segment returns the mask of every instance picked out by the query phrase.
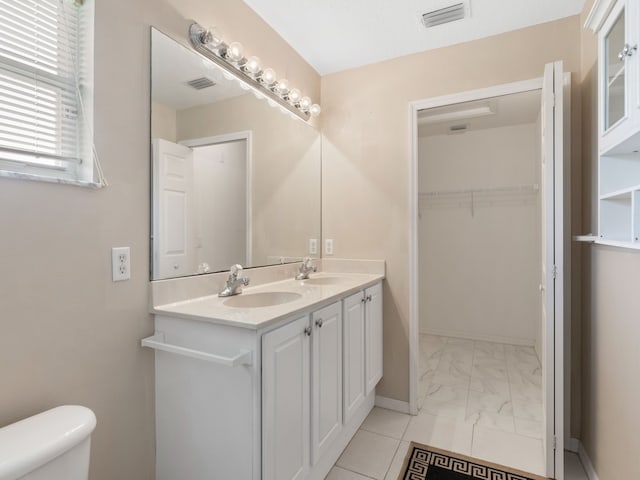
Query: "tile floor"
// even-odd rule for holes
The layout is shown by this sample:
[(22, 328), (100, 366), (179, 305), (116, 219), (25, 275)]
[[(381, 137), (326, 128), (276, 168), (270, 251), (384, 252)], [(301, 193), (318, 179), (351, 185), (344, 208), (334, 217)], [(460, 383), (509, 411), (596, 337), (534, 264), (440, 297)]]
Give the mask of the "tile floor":
[[(371, 412), (334, 466), (325, 480), (396, 480), (411, 440), (535, 473), (543, 473), (541, 385), (540, 365), (532, 348), (433, 336), (421, 335), (419, 415), (412, 416), (376, 407)], [(567, 454), (567, 480), (587, 480), (575, 454)]]

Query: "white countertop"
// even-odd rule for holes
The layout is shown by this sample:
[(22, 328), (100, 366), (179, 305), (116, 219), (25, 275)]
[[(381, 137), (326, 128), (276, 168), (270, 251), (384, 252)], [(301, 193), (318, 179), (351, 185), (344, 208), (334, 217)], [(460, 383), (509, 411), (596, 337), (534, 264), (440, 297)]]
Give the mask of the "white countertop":
[[(262, 328), (285, 317), (304, 311), (308, 311), (317, 305), (329, 302), (359, 291), (376, 283), (384, 278), (384, 274), (362, 273), (334, 273), (323, 272), (310, 275), (310, 280), (297, 281), (293, 279), (283, 280), (251, 287), (244, 287), (240, 296), (266, 292), (286, 292), (297, 293), (301, 297), (292, 301), (273, 306), (245, 308), (226, 306), (225, 302), (236, 297), (219, 297), (215, 294), (152, 307), (152, 312), (158, 315), (195, 319), (221, 324), (252, 329)], [(327, 284), (313, 283), (324, 281), (335, 282)]]

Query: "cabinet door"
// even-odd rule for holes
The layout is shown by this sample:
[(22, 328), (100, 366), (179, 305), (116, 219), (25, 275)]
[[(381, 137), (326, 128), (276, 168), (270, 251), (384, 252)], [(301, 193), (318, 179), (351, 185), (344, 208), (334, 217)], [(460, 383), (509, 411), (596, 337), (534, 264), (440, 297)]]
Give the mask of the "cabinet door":
[(310, 373), (309, 369), (310, 347), (309, 335), (310, 331), (308, 315), (266, 334), (262, 338), (262, 426), (262, 446), (263, 480), (286, 480), (306, 478), (309, 468), (309, 418), (309, 407)]
[(382, 285), (380, 283), (365, 290), (365, 344), (366, 360), (365, 364), (366, 382), (365, 394), (369, 395), (382, 377), (383, 371), (383, 318)]
[(342, 427), (342, 321), (341, 302), (337, 302), (313, 313), (312, 318), (313, 325), (312, 346), (312, 464), (315, 464), (339, 434)]
[(365, 297), (362, 291), (347, 298), (343, 302), (343, 317), (344, 329), (343, 371), (344, 379), (343, 384), (344, 388), (343, 397), (344, 424), (348, 423), (354, 413), (360, 407), (365, 397), (365, 326), (364, 307)]

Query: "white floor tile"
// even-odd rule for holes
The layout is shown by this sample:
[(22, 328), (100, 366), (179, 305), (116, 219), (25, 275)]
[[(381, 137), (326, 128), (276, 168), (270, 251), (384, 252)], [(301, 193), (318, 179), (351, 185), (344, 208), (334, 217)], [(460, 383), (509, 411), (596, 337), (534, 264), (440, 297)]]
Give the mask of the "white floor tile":
[(467, 387), (440, 385), (435, 383), (431, 383), (426, 393), (424, 401), (419, 412), (429, 414), (453, 418), (463, 421), (466, 416), (466, 407), (469, 391)]
[(502, 415), (490, 412), (482, 411), (470, 414), (466, 417), (465, 421), (474, 425), (487, 427), (513, 433), (515, 432), (514, 418), (510, 415)]
[(541, 421), (533, 421), (515, 417), (515, 432), (522, 435), (534, 438), (542, 439), (543, 430)]
[(410, 443), (405, 441), (401, 441), (399, 446), (394, 457), (387, 473), (384, 480), (397, 480), (403, 466), (405, 457), (408, 451)]
[(542, 440), (475, 425), (473, 433), (473, 441), (471, 451), (471, 456), (501, 465), (507, 466), (540, 475), (544, 475), (544, 464)]
[(400, 442), (401, 441), (363, 430), (359, 430), (355, 435), (336, 463), (336, 466), (379, 480), (383, 480), (386, 474)]
[(325, 480), (368, 480), (372, 477), (367, 477), (351, 471), (338, 467), (334, 466), (329, 473), (325, 478)]
[(363, 423), (360, 428), (364, 430), (397, 439), (401, 439), (411, 418), (410, 415), (397, 412), (377, 407), (375, 406)]
[(464, 454), (469, 456), (471, 449), (471, 444), (473, 429), (473, 425), (469, 423), (461, 422), (454, 419), (422, 413), (419, 415), (412, 417), (403, 437), (402, 441), (415, 441), (423, 444)]

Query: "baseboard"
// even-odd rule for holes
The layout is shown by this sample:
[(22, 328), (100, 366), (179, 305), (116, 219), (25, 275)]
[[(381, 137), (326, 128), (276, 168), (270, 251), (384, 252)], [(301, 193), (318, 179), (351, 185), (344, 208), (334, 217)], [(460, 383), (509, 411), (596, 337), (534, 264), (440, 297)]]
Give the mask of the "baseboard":
[(461, 332), (432, 329), (421, 329), (418, 333), (423, 334), (458, 338), (477, 341), (482, 341), (507, 344), (512, 345), (517, 345), (535, 347), (535, 340), (532, 340), (493, 335), (477, 335)]
[(581, 462), (583, 466), (589, 480), (600, 480), (591, 461), (582, 443), (579, 442), (578, 450), (578, 454)]
[(578, 454), (579, 453), (580, 441), (576, 438), (569, 438), (569, 439), (565, 441), (565, 450)]
[(398, 400), (386, 397), (376, 395), (375, 400), (375, 405), (382, 408), (395, 411), (402, 413), (408, 414), (410, 413), (409, 404), (408, 402)]

